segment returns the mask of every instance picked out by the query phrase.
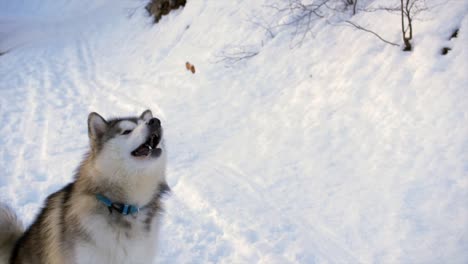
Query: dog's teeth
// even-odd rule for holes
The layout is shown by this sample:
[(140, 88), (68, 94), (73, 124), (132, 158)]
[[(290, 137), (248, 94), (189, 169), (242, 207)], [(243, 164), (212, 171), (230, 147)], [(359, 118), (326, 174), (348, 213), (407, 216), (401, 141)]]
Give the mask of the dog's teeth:
[(152, 155), (152, 147), (150, 146), (148, 146), (149, 150), (147, 156), (148, 157)]

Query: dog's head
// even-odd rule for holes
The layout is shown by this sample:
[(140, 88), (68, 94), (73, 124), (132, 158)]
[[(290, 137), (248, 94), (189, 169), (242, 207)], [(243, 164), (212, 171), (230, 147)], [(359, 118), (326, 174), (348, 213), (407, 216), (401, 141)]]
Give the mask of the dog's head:
[(88, 121), (88, 133), (90, 141), (91, 150), (98, 167), (101, 171), (116, 172), (131, 174), (136, 171), (141, 172), (146, 169), (153, 170), (165, 165), (165, 151), (163, 141), (163, 131), (160, 120), (152, 116), (151, 110), (146, 110), (138, 117), (115, 118), (107, 120), (95, 112), (89, 114)]

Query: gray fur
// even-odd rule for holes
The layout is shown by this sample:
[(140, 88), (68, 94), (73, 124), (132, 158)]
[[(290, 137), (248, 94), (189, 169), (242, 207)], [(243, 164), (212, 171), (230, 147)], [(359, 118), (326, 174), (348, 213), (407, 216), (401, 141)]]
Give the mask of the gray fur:
[(1, 203), (0, 204), (0, 263), (7, 263), (9, 259), (12, 250), (15, 243), (23, 233), (23, 225), (16, 216), (14, 212), (7, 206)]

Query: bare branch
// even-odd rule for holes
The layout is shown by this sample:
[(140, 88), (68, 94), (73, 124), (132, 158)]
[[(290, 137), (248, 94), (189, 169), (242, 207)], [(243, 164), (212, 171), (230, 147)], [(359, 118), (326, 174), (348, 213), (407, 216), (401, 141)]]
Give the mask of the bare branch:
[(219, 54), (215, 55), (215, 57), (220, 58), (214, 62), (216, 63), (220, 63), (221, 62), (229, 64), (229, 65), (237, 63), (243, 60), (246, 60), (251, 58), (259, 54), (259, 50), (253, 48), (248, 46), (231, 46), (223, 49)]
[(288, 21), (279, 24), (275, 27), (285, 27), (294, 26), (292, 41), (296, 42), (296, 37), (301, 36), (296, 44), (300, 45), (308, 34), (312, 32), (312, 28), (314, 21), (325, 18), (326, 10), (331, 10), (327, 5), (328, 1), (329, 2), (333, 0), (318, 0), (313, 2), (309, 4), (305, 4), (300, 0), (289, 0), (287, 5), (280, 7), (276, 5), (272, 7), (280, 14), (285, 14), (284, 17), (288, 18)]
[(251, 16), (250, 15), (247, 19), (247, 21), (259, 27), (260, 27), (266, 31), (271, 38), (274, 38), (275, 36), (275, 35), (272, 29), (274, 28), (268, 24), (267, 26), (265, 21), (257, 21), (255, 17)]
[(369, 7), (361, 9), (359, 9), (359, 11), (366, 12), (371, 12), (384, 11), (392, 13), (400, 13), (400, 7), (398, 6), (380, 6), (376, 7)]
[[(352, 15), (359, 11), (368, 12), (372, 12), (383, 11), (397, 14), (401, 16), (401, 31), (403, 36), (404, 50), (411, 50), (411, 40), (413, 36), (413, 21), (418, 20), (417, 14), (428, 9), (426, 4), (426, 0), (401, 0), (388, 6), (366, 7), (357, 6), (358, 0), (284, 0), (285, 4), (271, 4), (265, 6), (276, 11), (277, 20), (282, 21), (273, 26), (255, 23), (265, 29), (272, 38), (276, 29), (291, 28), (292, 40), (294, 46), (301, 45), (308, 34), (314, 34), (314, 28), (320, 20), (334, 25), (345, 24), (373, 35), (385, 43), (394, 46), (401, 46), (398, 44), (387, 40), (376, 32), (353, 22), (345, 18), (340, 14), (351, 15), (351, 12), (346, 13), (352, 5)], [(331, 22), (336, 20), (336, 23)]]
[(345, 22), (360, 30), (362, 30), (375, 36), (381, 40), (382, 41), (388, 44), (395, 46), (400, 46), (397, 44), (384, 39), (380, 35), (373, 31), (365, 28), (348, 20), (346, 21)]

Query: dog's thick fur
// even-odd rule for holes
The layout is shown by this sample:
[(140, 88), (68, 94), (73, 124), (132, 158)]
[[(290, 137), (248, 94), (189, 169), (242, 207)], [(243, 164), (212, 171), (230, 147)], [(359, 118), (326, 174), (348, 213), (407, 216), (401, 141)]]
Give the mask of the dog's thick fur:
[(0, 264), (8, 263), (9, 257), (14, 245), (17, 240), (22, 234), (24, 230), (21, 223), (17, 218), (13, 211), (8, 207), (6, 205), (0, 204)]
[[(76, 172), (74, 181), (48, 197), (44, 207), (30, 227), (24, 232), (14, 213), (6, 206), (0, 204), (0, 264), (6, 263), (17, 264), (21, 263), (32, 264), (40, 263), (55, 264), (71, 263), (75, 264), (88, 263), (152, 263), (154, 255), (161, 209), (161, 195), (169, 190), (165, 178), (166, 151), (162, 139), (162, 130), (159, 119), (153, 118), (151, 111), (147, 110), (140, 117), (120, 118), (106, 120), (96, 113), (90, 113), (88, 120), (88, 127), (90, 143), (90, 150)], [(141, 208), (137, 215), (124, 215), (110, 209), (95, 197), (97, 193), (103, 195), (114, 201), (137, 206)], [(153, 150), (146, 142), (152, 142), (155, 136), (158, 140)], [(134, 154), (143, 145), (143, 153)]]

